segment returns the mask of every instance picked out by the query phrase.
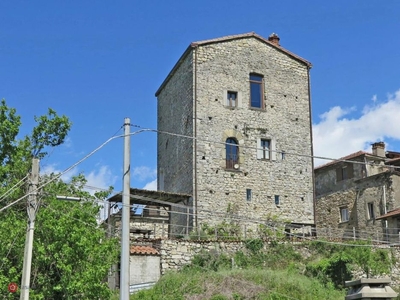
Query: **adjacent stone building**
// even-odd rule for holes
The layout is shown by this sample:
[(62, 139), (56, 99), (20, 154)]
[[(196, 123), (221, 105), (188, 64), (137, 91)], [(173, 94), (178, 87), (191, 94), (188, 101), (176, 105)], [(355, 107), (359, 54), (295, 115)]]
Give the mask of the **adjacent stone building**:
[(193, 217), (190, 225), (217, 224), (232, 216), (240, 217), (242, 223), (255, 224), (273, 216), (297, 224), (314, 224), (313, 191), (313, 172), (309, 74), (311, 63), (283, 48), (277, 35), (273, 34), (267, 39), (253, 33), (248, 33), (191, 43), (156, 92), (158, 102), (158, 190), (192, 195)]
[(399, 242), (400, 214), (397, 210), (400, 206), (400, 174), (397, 167), (400, 161), (400, 153), (392, 151), (385, 151), (385, 145), (382, 141), (372, 145), (372, 153), (361, 151), (354, 153), (340, 159), (315, 168), (316, 210), (316, 224), (318, 236), (323, 236), (373, 239), (384, 241)]

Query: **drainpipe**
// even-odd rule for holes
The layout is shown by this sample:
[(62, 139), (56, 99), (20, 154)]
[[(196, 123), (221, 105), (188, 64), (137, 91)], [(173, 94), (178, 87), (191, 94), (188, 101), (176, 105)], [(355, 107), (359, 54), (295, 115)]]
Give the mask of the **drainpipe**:
[(366, 156), (364, 156), (364, 161), (365, 165), (364, 163), (365, 171), (365, 177), (368, 177), (368, 166)]
[(198, 46), (196, 45), (194, 49), (195, 57), (194, 56), (195, 61), (194, 64), (195, 68), (194, 77), (194, 159), (194, 197), (195, 217), (195, 222), (197, 230), (199, 229), (198, 226), (198, 212), (197, 201), (198, 197), (197, 180), (197, 56)]
[[(388, 213), (387, 212), (386, 203), (386, 187), (384, 183), (383, 188), (383, 198), (384, 214)], [(387, 233), (388, 226), (388, 222), (386, 218), (385, 220), (385, 232)]]
[(311, 148), (311, 153), (312, 173), (312, 180), (313, 200), (313, 211), (314, 225), (316, 225), (316, 196), (315, 183), (314, 166), (314, 162), (313, 141), (312, 126), (311, 105), (311, 97), (310, 76), (310, 71), (311, 67), (307, 65), (307, 70), (308, 88), (309, 112), (310, 128)]

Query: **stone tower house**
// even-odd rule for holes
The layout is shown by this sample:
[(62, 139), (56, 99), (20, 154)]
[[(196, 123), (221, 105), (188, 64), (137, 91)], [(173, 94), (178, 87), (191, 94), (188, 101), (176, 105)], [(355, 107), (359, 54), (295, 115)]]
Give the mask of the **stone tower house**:
[(313, 189), (313, 173), (309, 77), (310, 63), (280, 46), (278, 37), (275, 33), (266, 39), (254, 33), (248, 33), (191, 43), (156, 92), (158, 103), (158, 189), (169, 192), (191, 194), (193, 198), (194, 225), (220, 223), (227, 213), (233, 213), (244, 221), (265, 220), (269, 215), (300, 224), (314, 224)]

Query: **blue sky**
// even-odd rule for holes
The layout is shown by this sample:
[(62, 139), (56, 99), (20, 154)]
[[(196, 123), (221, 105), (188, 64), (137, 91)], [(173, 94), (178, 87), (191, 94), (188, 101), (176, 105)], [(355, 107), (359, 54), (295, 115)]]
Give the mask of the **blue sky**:
[[(317, 0), (247, 1), (87, 1), (15, 1), (0, 2), (2, 20), (0, 28), (0, 96), (22, 116), (21, 135), (29, 133), (34, 124), (33, 117), (47, 113), (48, 106), (69, 117), (73, 125), (66, 144), (53, 151), (41, 163), (41, 171), (61, 171), (76, 162), (116, 133), (122, 134), (121, 127), (125, 117), (130, 117), (131, 123), (148, 128), (156, 128), (156, 103), (155, 92), (177, 60), (191, 42), (253, 31), (267, 38), (273, 31), (278, 34), (283, 47), (312, 62), (311, 83), (315, 155), (335, 158), (360, 150), (369, 150), (370, 142), (387, 141), (389, 150), (400, 151), (400, 57), (398, 53), (400, 48), (400, 2), (395, 0), (381, 1), (321, 1)], [(114, 186), (116, 190), (122, 190), (123, 140), (116, 138), (73, 170), (68, 176), (82, 172), (88, 177), (90, 185), (99, 187)], [(139, 188), (154, 188), (156, 176), (156, 134), (142, 133), (131, 138), (132, 186)]]

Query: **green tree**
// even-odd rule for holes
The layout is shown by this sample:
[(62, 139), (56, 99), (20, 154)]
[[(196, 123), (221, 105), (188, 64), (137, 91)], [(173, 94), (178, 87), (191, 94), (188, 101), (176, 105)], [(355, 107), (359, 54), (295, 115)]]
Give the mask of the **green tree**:
[[(109, 299), (111, 293), (105, 281), (110, 267), (117, 259), (118, 254), (117, 239), (106, 237), (106, 229), (98, 225), (97, 218), (100, 208), (97, 201), (105, 199), (111, 191), (99, 193), (94, 196), (83, 190), (86, 181), (83, 175), (76, 176), (69, 184), (64, 182), (54, 174), (40, 177), (40, 184), (45, 186), (37, 193), (40, 207), (36, 218), (32, 266), (30, 299)], [(24, 180), (30, 169), (32, 157), (44, 158), (48, 150), (63, 143), (72, 124), (66, 116), (58, 116), (51, 108), (46, 115), (34, 118), (37, 124), (30, 134), (18, 139), (21, 124), (21, 119), (13, 108), (9, 108), (3, 99), (0, 106), (0, 209), (20, 198), (27, 192), (27, 185)], [(0, 212), (0, 299), (19, 299), (19, 292), (12, 294), (8, 292), (7, 286), (11, 281), (20, 284), (21, 280), (27, 222), (26, 201), (22, 201)], [(83, 197), (86, 201), (75, 203), (57, 200), (55, 196), (60, 194)]]

